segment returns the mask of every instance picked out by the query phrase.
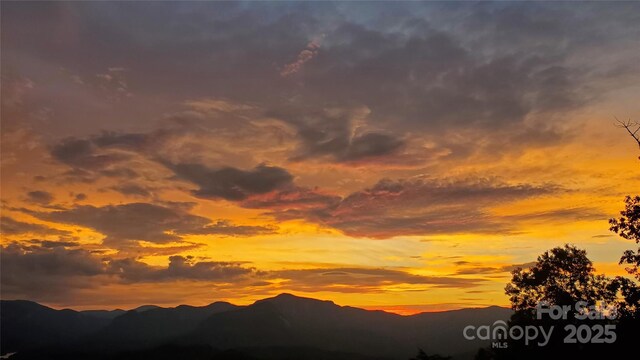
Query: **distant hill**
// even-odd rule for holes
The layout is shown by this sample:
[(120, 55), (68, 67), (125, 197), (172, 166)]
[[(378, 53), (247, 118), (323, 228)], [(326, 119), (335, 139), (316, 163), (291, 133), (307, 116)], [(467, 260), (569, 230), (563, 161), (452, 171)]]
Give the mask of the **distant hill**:
[(158, 307), (142, 311), (135, 309), (127, 312), (113, 319), (110, 323), (88, 339), (87, 342), (98, 348), (113, 349), (137, 349), (158, 346), (170, 340), (193, 331), (200, 323), (211, 315), (236, 309), (237, 306), (224, 302), (217, 302), (206, 306), (198, 307), (183, 305), (173, 308), (162, 308)]
[(509, 309), (494, 307), (479, 309), (470, 309), (433, 313), (424, 313), (411, 316), (405, 316), (379, 311), (370, 311), (352, 307), (341, 307), (332, 302), (298, 297), (287, 294), (282, 294), (272, 298), (261, 300), (250, 306), (232, 311), (215, 314), (204, 321), (191, 333), (184, 337), (192, 343), (207, 343), (216, 348), (227, 349), (254, 346), (270, 347), (277, 346), (305, 346), (334, 351), (340, 351), (381, 356), (407, 358), (415, 354), (417, 348), (422, 348), (433, 353), (451, 354), (474, 351), (486, 343), (463, 340), (462, 329), (468, 325), (490, 324), (497, 320), (507, 320), (511, 313)]
[(281, 294), (276, 297), (260, 300), (251, 305), (242, 307), (223, 302), (197, 307), (183, 305), (173, 308), (145, 307), (146, 311), (90, 311), (56, 310), (28, 301), (1, 301), (0, 321), (3, 353), (16, 351), (15, 359), (58, 359), (92, 358), (97, 359), (164, 358), (157, 353), (179, 352), (179, 359), (309, 359), (409, 359), (421, 347), (429, 353), (467, 357), (486, 343), (463, 340), (462, 329), (468, 325), (490, 324), (497, 320), (507, 320), (512, 313), (509, 309), (494, 307), (419, 314), (408, 316), (336, 305), (332, 302)]
[(126, 310), (118, 309), (114, 310), (88, 310), (80, 311), (81, 314), (88, 315), (94, 317), (106, 319), (112, 319), (126, 313)]
[(0, 301), (0, 344), (3, 354), (11, 352), (70, 343), (77, 341), (87, 334), (94, 333), (108, 325), (111, 319), (89, 313), (87, 314), (69, 309), (57, 310), (30, 301), (20, 300)]
[(334, 351), (342, 351), (380, 355), (392, 355), (405, 344), (399, 339), (402, 335), (397, 332), (404, 320), (403, 316), (377, 311), (370, 311), (348, 307), (341, 307), (331, 302), (297, 297), (286, 294), (259, 301), (250, 306), (233, 311), (216, 314), (203, 321), (197, 329), (186, 337), (191, 341), (197, 343), (207, 343), (215, 347), (225, 349), (253, 346), (308, 346)]

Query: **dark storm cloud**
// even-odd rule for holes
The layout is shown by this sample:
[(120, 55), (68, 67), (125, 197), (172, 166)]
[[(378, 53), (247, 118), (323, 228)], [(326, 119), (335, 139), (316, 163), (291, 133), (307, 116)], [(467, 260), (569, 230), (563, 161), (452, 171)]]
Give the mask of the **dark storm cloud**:
[(3, 235), (20, 235), (24, 234), (39, 235), (45, 236), (46, 235), (64, 235), (62, 236), (70, 235), (70, 232), (63, 230), (54, 229), (42, 224), (30, 223), (16, 220), (7, 216), (2, 216), (0, 219), (0, 230)]
[(35, 190), (37, 191), (33, 191), (27, 192), (27, 200), (30, 202), (41, 205), (47, 205), (51, 203), (54, 199), (54, 195), (49, 192), (40, 190)]
[(406, 284), (440, 288), (467, 288), (477, 286), (483, 281), (479, 279), (465, 279), (461, 278), (415, 275), (401, 270), (362, 268), (333, 268), (329, 269), (312, 269), (275, 271), (267, 273), (267, 277), (286, 280), (284, 285), (289, 289), (294, 289), (300, 291), (334, 291), (343, 292), (382, 291), (381, 287), (388, 285)]
[(279, 167), (262, 164), (250, 170), (243, 170), (232, 167), (210, 168), (201, 164), (191, 163), (182, 163), (180, 164), (169, 164), (168, 167), (173, 170), (177, 177), (195, 184), (200, 187), (193, 191), (194, 196), (207, 199), (221, 199), (237, 201), (242, 200), (251, 195), (258, 194), (263, 194), (292, 184), (293, 176), (285, 169)]
[(178, 206), (163, 206), (147, 203), (130, 203), (118, 205), (109, 205), (98, 207), (90, 205), (78, 206), (64, 210), (49, 212), (32, 212), (33, 216), (50, 221), (77, 225), (90, 228), (105, 235), (105, 242), (116, 246), (124, 242), (141, 240), (157, 243), (165, 243), (175, 241), (181, 241), (184, 235), (210, 235), (247, 236), (266, 233), (275, 231), (271, 228), (256, 226), (238, 226), (223, 220), (213, 223), (208, 218), (190, 214)]

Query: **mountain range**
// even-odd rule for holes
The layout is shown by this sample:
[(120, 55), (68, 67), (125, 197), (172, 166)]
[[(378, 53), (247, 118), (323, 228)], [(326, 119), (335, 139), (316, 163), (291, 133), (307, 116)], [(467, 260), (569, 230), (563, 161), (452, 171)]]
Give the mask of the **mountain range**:
[(11, 360), (30, 359), (256, 359), (345, 359), (408, 359), (416, 354), (419, 348), (429, 353), (453, 356), (455, 360), (472, 358), (477, 349), (488, 344), (464, 339), (461, 333), (465, 326), (491, 324), (497, 320), (508, 320), (512, 310), (499, 307), (478, 308), (439, 312), (430, 312), (407, 316), (338, 305), (332, 302), (281, 294), (275, 297), (264, 299), (247, 306), (237, 306), (223, 301), (200, 307), (182, 305), (172, 308), (145, 306), (130, 310), (107, 310), (76, 311), (68, 309), (57, 310), (26, 300), (4, 300), (0, 302), (0, 343), (2, 354), (13, 353)]

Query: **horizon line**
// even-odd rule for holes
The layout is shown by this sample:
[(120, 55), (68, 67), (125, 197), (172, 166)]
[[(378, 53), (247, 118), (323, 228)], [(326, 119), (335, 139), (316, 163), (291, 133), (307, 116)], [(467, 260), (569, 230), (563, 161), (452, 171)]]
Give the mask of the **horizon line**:
[(217, 300), (210, 303), (199, 305), (185, 304), (185, 303), (166, 305), (158, 305), (151, 303), (143, 303), (139, 305), (127, 308), (117, 307), (112, 308), (108, 307), (100, 307), (91, 305), (85, 306), (63, 306), (22, 298), (5, 299), (0, 296), (0, 301), (26, 301), (50, 308), (57, 311), (66, 310), (70, 310), (79, 312), (92, 311), (132, 311), (144, 307), (153, 307), (165, 309), (170, 309), (177, 308), (181, 306), (198, 307), (203, 307), (218, 303), (227, 303), (239, 307), (247, 307), (262, 301), (273, 299), (284, 296), (290, 296), (301, 299), (308, 299), (323, 302), (330, 302), (339, 307), (345, 307), (356, 308), (368, 311), (381, 311), (387, 313), (403, 316), (409, 316), (427, 313), (440, 313), (473, 309), (483, 309), (495, 307), (510, 309), (509, 305), (487, 304), (479, 304), (468, 306), (462, 303), (413, 304), (383, 305), (344, 305), (334, 302), (336, 301), (296, 295), (286, 292), (275, 295), (265, 297), (246, 304), (236, 304), (232, 302), (224, 300)]

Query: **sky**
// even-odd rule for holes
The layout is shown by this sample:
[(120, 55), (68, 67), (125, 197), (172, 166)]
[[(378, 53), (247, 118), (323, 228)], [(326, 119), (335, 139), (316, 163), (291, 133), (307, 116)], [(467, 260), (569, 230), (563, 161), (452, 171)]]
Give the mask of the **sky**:
[(608, 220), (622, 210), (624, 196), (639, 192), (638, 146), (614, 121), (640, 118), (640, 3), (510, 2), (340, 2), (1, 2), (1, 111), (1, 298), (28, 299), (61, 309), (130, 308), (141, 305), (202, 305), (222, 300), (241, 305), (285, 292), (368, 308), (408, 313), (509, 304), (503, 290), (514, 268), (530, 266), (541, 252), (569, 242), (585, 249), (600, 273), (623, 275), (618, 259), (631, 244), (608, 231)]

